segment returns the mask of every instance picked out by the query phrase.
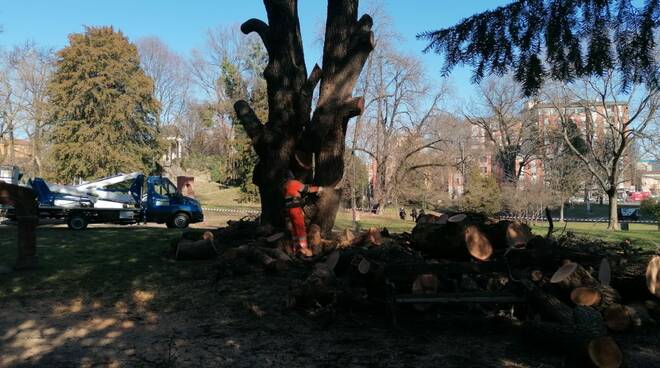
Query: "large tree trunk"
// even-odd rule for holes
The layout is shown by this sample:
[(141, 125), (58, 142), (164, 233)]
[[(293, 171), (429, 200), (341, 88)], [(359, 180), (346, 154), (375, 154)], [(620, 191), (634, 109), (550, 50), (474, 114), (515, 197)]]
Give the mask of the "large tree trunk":
[(609, 200), (609, 217), (608, 230), (620, 230), (618, 219), (618, 205), (616, 195), (616, 187), (611, 187), (607, 192)]
[[(281, 186), (288, 170), (292, 171), (297, 178), (307, 183), (311, 177), (314, 184), (332, 189), (340, 182), (344, 169), (345, 134), (349, 119), (362, 113), (364, 102), (363, 97), (352, 97), (353, 90), (366, 59), (374, 47), (371, 18), (366, 14), (357, 20), (358, 0), (328, 0), (328, 7), (323, 60), (323, 68), (316, 66), (308, 77), (306, 71), (297, 10), (297, 0), (264, 0), (269, 23), (254, 19), (249, 20), (240, 27), (244, 33), (257, 32), (264, 43), (269, 55), (269, 62), (264, 72), (268, 87), (269, 121), (264, 125), (245, 101), (238, 101), (235, 105), (236, 113), (251, 139), (259, 160), (254, 170), (253, 181), (259, 188), (262, 210), (261, 221), (263, 225), (282, 227), (284, 223), (283, 200)], [(311, 222), (319, 225), (325, 234), (332, 229), (341, 197), (341, 189), (335, 190), (325, 190), (306, 213)], [(313, 91), (320, 80), (321, 86), (316, 109), (311, 117)]]

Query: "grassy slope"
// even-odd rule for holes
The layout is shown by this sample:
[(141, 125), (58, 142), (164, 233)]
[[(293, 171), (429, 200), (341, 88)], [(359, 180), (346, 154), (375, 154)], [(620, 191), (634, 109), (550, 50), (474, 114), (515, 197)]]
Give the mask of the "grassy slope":
[(203, 206), (212, 207), (234, 208), (241, 209), (249, 208), (250, 209), (259, 209), (260, 207), (258, 203), (238, 203), (239, 193), (239, 188), (235, 187), (223, 189), (216, 183), (199, 181), (201, 182), (195, 184), (195, 197), (201, 202)]

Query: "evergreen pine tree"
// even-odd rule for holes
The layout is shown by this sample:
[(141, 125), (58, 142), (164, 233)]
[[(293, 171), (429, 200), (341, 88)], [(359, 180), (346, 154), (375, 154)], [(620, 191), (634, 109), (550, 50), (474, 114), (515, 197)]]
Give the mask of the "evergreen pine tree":
[(162, 149), (155, 123), (160, 107), (154, 96), (154, 83), (141, 69), (137, 49), (122, 33), (110, 27), (88, 27), (83, 34), (73, 34), (69, 36), (69, 45), (58, 52), (58, 60), (48, 90), (51, 107), (50, 121), (53, 125), (51, 136), (54, 177), (69, 182), (79, 178), (85, 179), (114, 174), (118, 172), (141, 171), (150, 172), (155, 168)]

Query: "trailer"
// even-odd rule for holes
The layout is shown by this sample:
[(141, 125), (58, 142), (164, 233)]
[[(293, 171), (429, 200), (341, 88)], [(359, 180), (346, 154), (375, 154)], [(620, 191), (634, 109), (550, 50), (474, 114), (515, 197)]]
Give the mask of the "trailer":
[[(202, 222), (204, 218), (201, 206), (197, 200), (182, 195), (168, 178), (160, 176), (146, 176), (140, 173), (120, 174), (77, 185), (64, 185), (52, 184), (41, 178), (30, 179), (27, 184), (36, 192), (39, 208), (39, 219), (64, 221), (70, 229), (81, 230), (94, 223), (117, 224), (121, 225), (147, 223), (164, 223), (169, 228), (185, 228), (192, 223)], [(11, 209), (5, 209), (6, 216), (11, 219), (13, 215)]]

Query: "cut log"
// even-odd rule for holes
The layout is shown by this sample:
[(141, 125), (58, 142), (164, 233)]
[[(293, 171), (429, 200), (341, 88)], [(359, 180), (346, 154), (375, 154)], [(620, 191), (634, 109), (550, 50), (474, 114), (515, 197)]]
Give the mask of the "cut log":
[(593, 337), (603, 336), (607, 334), (607, 329), (602, 316), (598, 311), (593, 308), (586, 306), (576, 306), (573, 311), (573, 318), (576, 325), (583, 333)]
[(319, 225), (315, 224), (311, 224), (309, 227), (307, 237), (309, 246), (313, 249), (320, 247), (322, 242), (321, 229)]
[(634, 328), (638, 328), (656, 324), (651, 316), (645, 304), (639, 302), (626, 305), (627, 310), (630, 315), (631, 320)]
[(369, 273), (370, 267), (371, 269), (371, 264), (367, 259), (363, 258), (359, 261), (357, 268), (358, 270), (361, 274), (365, 274)]
[(465, 241), (467, 249), (471, 256), (479, 260), (483, 261), (488, 260), (491, 256), (493, 252), (493, 248), (490, 242), (482, 232), (475, 226), (471, 225), (464, 230)]
[(465, 214), (457, 214), (448, 218), (447, 221), (453, 223), (459, 223), (463, 221), (467, 218), (467, 215)]
[(570, 293), (575, 289), (581, 287), (594, 287), (600, 284), (593, 278), (590, 273), (581, 266), (573, 262), (569, 262), (556, 271), (551, 280), (556, 286), (558, 288), (566, 293)]
[(654, 256), (648, 264), (646, 271), (646, 282), (648, 290), (656, 297), (660, 297), (660, 256)]
[(413, 294), (433, 294), (437, 293), (438, 289), (438, 279), (436, 275), (432, 274), (422, 274), (417, 277), (413, 283), (412, 290)]
[(432, 214), (423, 214), (425, 215), (421, 215), (417, 218), (416, 223), (421, 224), (426, 224), (430, 223), (439, 224), (446, 224), (449, 217), (445, 214), (443, 214), (439, 216)]
[(613, 331), (620, 332), (626, 331), (632, 327), (632, 323), (631, 314), (629, 310), (625, 305), (615, 304), (603, 311), (603, 317), (608, 328)]
[(610, 264), (607, 258), (603, 258), (601, 262), (599, 267), (598, 278), (601, 284), (604, 285), (610, 285), (611, 279), (611, 269)]
[(566, 325), (572, 325), (574, 320), (572, 309), (558, 299), (554, 296), (545, 292), (530, 281), (526, 280), (521, 281), (527, 292), (530, 301), (535, 310), (538, 311), (541, 316), (550, 321)]
[(570, 295), (571, 300), (575, 304), (579, 306), (593, 306), (599, 304), (601, 300), (601, 296), (599, 291), (597, 289), (589, 287), (578, 287), (572, 291)]
[(214, 239), (214, 234), (210, 231), (205, 231), (203, 234), (202, 238), (205, 240), (208, 240), (213, 241)]
[(641, 255), (632, 255), (624, 257), (615, 265), (612, 265), (612, 276), (611, 285), (620, 292), (622, 297), (626, 300), (630, 301), (647, 299), (649, 296), (660, 297), (660, 256), (643, 254)]
[(421, 251), (425, 254), (438, 259), (451, 259), (464, 260), (472, 257), (478, 260), (485, 260), (489, 259), (493, 252), (493, 246), (483, 232), (475, 225), (470, 225), (466, 227), (460, 223), (449, 222), (446, 224), (438, 224), (428, 223), (416, 225), (412, 233), (412, 248)]
[(281, 272), (287, 270), (289, 265), (288, 256), (277, 253), (278, 258), (274, 258), (267, 254), (265, 249), (254, 246), (244, 245), (239, 247), (227, 249), (222, 255), (222, 260), (230, 262), (235, 261), (239, 258), (243, 258), (249, 262), (260, 266), (264, 268), (264, 270), (275, 272)]
[(338, 246), (342, 248), (347, 247), (351, 245), (355, 239), (355, 235), (352, 230), (348, 229), (344, 229), (338, 239), (339, 240), (339, 244)]
[(175, 259), (180, 260), (206, 260), (216, 258), (218, 253), (212, 241), (203, 239), (197, 241), (193, 241), (182, 239), (177, 243), (175, 254)]
[(278, 232), (267, 237), (266, 240), (269, 243), (274, 243), (281, 239), (285, 237), (285, 233), (283, 232)]
[(325, 264), (329, 270), (334, 270), (339, 260), (340, 256), (340, 252), (338, 251), (334, 251), (329, 255), (325, 261)]
[(383, 241), (381, 234), (381, 232), (378, 228), (372, 227), (373, 228), (369, 228), (366, 234), (366, 242), (368, 245), (375, 246), (382, 245)]
[(577, 268), (577, 264), (572, 262), (568, 262), (563, 265), (555, 272), (551, 278), (550, 282), (553, 283), (558, 283), (564, 280), (574, 273)]
[(644, 306), (645, 306), (649, 314), (656, 322), (660, 323), (660, 302), (653, 300), (648, 300), (644, 302)]
[(506, 233), (507, 242), (509, 247), (524, 247), (533, 237), (531, 229), (525, 224), (518, 222), (512, 222), (507, 226)]
[(593, 364), (600, 368), (619, 368), (623, 363), (623, 355), (619, 347), (612, 337), (608, 336), (601, 336), (591, 340), (588, 345), (588, 354)]
[(283, 251), (280, 249), (276, 248), (258, 247), (259, 250), (267, 255), (272, 258), (287, 262), (291, 261), (291, 257)]
[[(417, 295), (424, 295), (437, 294), (438, 290), (438, 280), (436, 274), (422, 274), (417, 277), (414, 281), (412, 285), (412, 294)], [(427, 310), (432, 306), (429, 304), (414, 304), (413, 306), (416, 310), (421, 311)]]
[(621, 302), (621, 297), (617, 290), (607, 285), (600, 285), (596, 287), (598, 291), (601, 298), (600, 303), (594, 306), (598, 310), (602, 312), (613, 304), (617, 304)]
[(591, 322), (575, 323), (571, 325), (564, 325), (556, 323), (533, 321), (526, 322), (524, 326), (526, 335), (542, 344), (546, 346), (552, 347), (563, 353), (579, 359), (579, 366), (593, 366), (605, 368), (613, 368), (620, 367), (623, 360), (621, 351), (616, 342), (610, 337), (601, 335), (602, 329), (598, 328), (596, 323)]

